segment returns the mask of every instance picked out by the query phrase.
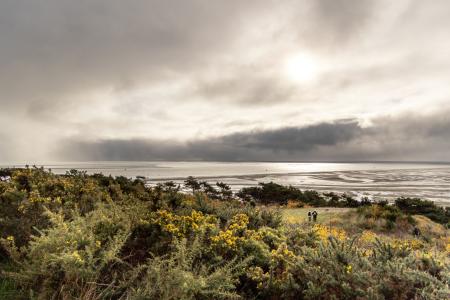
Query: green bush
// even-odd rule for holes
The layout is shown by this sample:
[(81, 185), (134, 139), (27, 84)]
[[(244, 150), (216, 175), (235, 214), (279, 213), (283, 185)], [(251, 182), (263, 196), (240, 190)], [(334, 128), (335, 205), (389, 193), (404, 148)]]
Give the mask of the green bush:
[(395, 202), (395, 206), (399, 208), (403, 212), (409, 214), (416, 214), (423, 215), (436, 222), (447, 225), (449, 228), (450, 220), (450, 209), (448, 208), (439, 207), (431, 201), (422, 200), (418, 198), (398, 198)]
[(125, 296), (131, 299), (237, 299), (239, 296), (236, 291), (236, 286), (239, 282), (239, 277), (244, 271), (247, 261), (243, 261), (239, 262), (235, 260), (220, 264), (214, 265), (203, 259), (205, 248), (200, 239), (196, 239), (192, 244), (188, 245), (186, 240), (179, 242), (175, 242), (173, 251), (168, 255), (149, 259), (147, 263), (141, 265), (132, 271), (127, 277), (128, 279), (122, 283), (121, 287), (126, 290)]
[[(230, 198), (227, 186), (217, 185), (222, 191), (211, 199), (212, 190), (204, 182), (188, 181), (195, 194), (180, 193), (178, 186), (172, 183), (151, 188), (141, 182), (120, 177), (116, 178), (71, 171), (61, 176), (36, 168), (18, 170), (0, 170), (0, 174), (8, 174), (9, 180), (0, 182), (0, 299), (25, 299), (235, 299), (448, 299), (450, 278), (448, 236), (446, 231), (425, 234), (420, 238), (412, 237), (409, 232), (414, 220), (411, 214), (422, 213), (443, 213), (428, 203), (413, 201), (414, 207), (402, 200), (395, 205), (367, 202), (349, 214), (348, 224), (342, 228), (317, 223), (285, 224), (279, 210), (253, 205)], [(269, 184), (257, 188), (264, 191), (263, 201), (269, 201), (268, 195), (284, 195), (276, 201), (302, 199), (306, 203), (320, 205), (334, 203), (338, 206), (355, 206), (353, 199), (333, 194), (322, 195), (312, 191), (301, 192), (293, 188)], [(362, 232), (362, 227), (376, 230)]]
[(107, 206), (103, 205), (85, 216), (75, 215), (71, 221), (65, 221), (63, 215), (45, 211), (52, 226), (42, 231), (36, 236), (32, 236), (29, 245), (25, 248), (17, 249), (12, 246), (9, 250), (14, 263), (18, 266), (18, 272), (7, 272), (8, 277), (19, 282), (23, 290), (31, 289), (44, 298), (54, 298), (77, 297), (86, 293), (93, 293), (92, 288), (101, 293), (102, 288), (95, 284), (113, 281), (115, 276), (112, 272), (115, 264), (121, 264), (120, 251), (128, 237), (131, 225), (131, 218), (123, 213), (113, 205)]

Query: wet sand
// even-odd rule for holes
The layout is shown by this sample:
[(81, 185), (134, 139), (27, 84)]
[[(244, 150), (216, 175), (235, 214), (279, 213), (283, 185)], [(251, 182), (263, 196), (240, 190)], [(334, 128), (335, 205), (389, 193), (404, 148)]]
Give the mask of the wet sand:
[[(148, 185), (154, 185), (158, 183), (171, 180), (182, 184), (186, 177), (191, 176), (213, 183), (222, 181), (230, 185), (235, 192), (243, 187), (254, 186), (261, 182), (274, 182), (285, 185), (290, 185), (304, 189), (311, 189), (324, 192), (330, 191), (350, 194), (358, 198), (365, 197), (376, 199), (392, 199), (403, 196), (408, 197), (416, 197), (432, 200), (442, 204), (450, 204), (450, 163), (444, 163), (346, 163), (334, 163), (258, 162), (119, 162), (79, 162), (55, 163), (43, 162), (35, 165), (51, 168), (54, 173), (63, 174), (71, 169), (83, 170), (90, 174), (98, 173), (115, 176), (124, 176), (129, 178), (144, 177)], [(0, 167), (24, 166), (22, 164), (9, 164)]]

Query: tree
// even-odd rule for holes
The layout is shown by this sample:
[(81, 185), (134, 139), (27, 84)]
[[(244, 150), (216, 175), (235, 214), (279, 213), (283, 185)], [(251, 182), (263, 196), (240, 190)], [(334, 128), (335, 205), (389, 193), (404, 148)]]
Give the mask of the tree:
[(159, 183), (158, 182), (157, 188), (161, 191), (167, 193), (175, 193), (179, 192), (180, 188), (180, 185), (177, 185), (175, 182), (171, 181), (167, 181), (169, 182)]
[(211, 185), (207, 182), (205, 181), (201, 181), (200, 184), (202, 190), (209, 198), (213, 199), (217, 199), (219, 198), (218, 191)]
[(199, 181), (193, 177), (191, 176), (189, 176), (184, 182), (186, 187), (192, 189), (192, 193), (194, 193), (199, 190), (201, 189), (201, 185)]
[(222, 182), (216, 182), (216, 186), (220, 189), (219, 191), (222, 200), (227, 200), (231, 199), (233, 194), (230, 186)]

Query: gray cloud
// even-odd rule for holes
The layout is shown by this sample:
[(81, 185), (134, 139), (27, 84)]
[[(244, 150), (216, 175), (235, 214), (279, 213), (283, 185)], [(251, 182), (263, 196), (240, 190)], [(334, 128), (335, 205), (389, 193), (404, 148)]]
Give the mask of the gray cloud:
[[(363, 34), (365, 27), (369, 25), (373, 21), (373, 17), (380, 12), (376, 0), (363, 0), (359, 1), (349, 0), (318, 0), (313, 2), (313, 16), (318, 22), (311, 25), (305, 32), (307, 39), (315, 42), (320, 46), (340, 46), (353, 40)], [(318, 34), (317, 27), (312, 26), (320, 26), (321, 30)]]
[(352, 121), (348, 122), (324, 123), (301, 128), (291, 127), (265, 131), (261, 131), (245, 133), (239, 133), (223, 137), (222, 139), (225, 144), (234, 145), (245, 148), (271, 150), (278, 151), (299, 152), (311, 150), (319, 146), (333, 146), (339, 143), (345, 142), (350, 140), (357, 136), (361, 129), (357, 122)]
[[(9, 106), (31, 101), (62, 101), (64, 95), (103, 86), (123, 87), (128, 88), (144, 79), (160, 81), (171, 77), (173, 72), (186, 72), (198, 65), (206, 63), (225, 50), (225, 45), (232, 43), (233, 33), (241, 24), (242, 17), (241, 12), (251, 13), (247, 7), (253, 7), (257, 13), (259, 5), (255, 2), (246, 4), (240, 1), (223, 1), (207, 2), (194, 0), (186, 1), (146, 1), (132, 0), (125, 3), (118, 0), (73, 1), (63, 0), (27, 1), (15, 1), (5, 0), (0, 3), (0, 11), (2, 43), (0, 45), (0, 89), (2, 93), (0, 100), (3, 104)], [(229, 22), (229, 16), (233, 16), (233, 22)]]
[[(450, 6), (448, 1), (384, 0), (315, 0), (293, 1), (257, 0), (242, 1), (164, 0), (79, 0), (2, 0), (0, 7), (0, 160), (55, 160), (55, 145), (62, 144), (61, 159), (206, 159), (210, 160), (347, 159), (401, 159), (405, 157), (429, 160), (446, 159), (448, 123), (445, 116), (430, 120), (404, 120), (405, 112), (420, 112), (435, 116), (437, 111), (448, 109), (450, 68), (448, 35)], [(285, 62), (299, 54), (309, 54), (318, 71), (310, 82), (292, 80), (285, 71)], [(353, 121), (332, 122), (347, 118), (366, 124), (372, 119), (374, 126), (363, 127)], [(416, 140), (416, 147), (407, 147), (412, 140)]]
[(295, 94), (295, 88), (291, 85), (285, 83), (275, 76), (265, 76), (258, 74), (258, 70), (250, 70), (242, 71), (235, 71), (232, 77), (213, 80), (200, 80), (196, 82), (192, 92), (194, 96), (199, 96), (203, 98), (210, 99), (217, 101), (232, 102), (247, 105), (273, 104), (290, 100)]
[[(321, 146), (334, 146), (340, 143), (346, 142), (356, 137), (361, 130), (360, 126), (354, 121), (347, 122), (323, 123), (301, 128), (290, 127), (266, 131), (244, 132), (213, 138), (189, 141), (184, 143), (179, 142), (154, 140), (113, 140), (68, 142), (60, 151), (64, 159), (89, 160), (218, 160), (232, 161), (261, 159), (265, 160), (283, 160), (283, 153), (292, 154), (306, 152)], [(276, 153), (281, 153), (279, 159), (274, 158)]]
[(321, 160), (326, 161), (343, 160), (347, 161), (370, 160), (415, 160), (450, 161), (450, 130), (450, 121), (445, 114), (430, 116), (411, 115), (398, 118), (383, 118), (375, 120), (373, 126), (363, 127), (356, 122), (351, 120), (317, 124), (304, 127), (290, 127), (264, 131), (244, 132), (208, 139), (192, 140), (184, 143), (180, 142), (153, 140), (131, 140), (71, 141), (59, 150), (64, 159), (87, 160), (207, 160), (230, 161), (284, 161), (288, 160), (309, 161)]
[[(125, 4), (119, 0), (74, 1), (67, 0), (22, 1), (6, 0), (0, 3), (0, 13), (2, 42), (0, 46), (0, 101), (5, 109), (25, 108), (31, 110), (40, 102), (43, 110), (63, 106), (61, 102), (73, 104), (68, 96), (99, 88), (129, 89), (143, 83), (167, 81), (182, 75), (190, 76), (203, 67), (214, 64), (229, 51), (233, 56), (236, 39), (253, 21), (257, 27), (272, 10), (277, 21), (283, 14), (277, 15), (277, 7), (281, 5), (276, 1), (214, 1), (207, 2), (199, 0), (179, 1), (150, 1), (130, 0)], [(266, 24), (272, 28), (263, 42), (277, 42), (277, 35), (271, 35), (288, 26), (293, 35), (306, 29), (309, 33), (301, 43), (307, 44), (323, 34), (341, 43), (353, 31), (362, 30), (362, 25), (374, 9), (371, 0), (321, 0), (282, 4), (293, 12), (288, 24)], [(287, 97), (289, 92), (278, 79), (255, 76), (247, 78), (245, 73), (238, 71), (231, 79), (220, 78), (221, 82), (206, 84), (205, 95), (230, 92), (229, 98), (237, 98), (245, 102), (266, 101)], [(296, 12), (311, 16), (299, 22)]]
[(6, 136), (0, 133), (0, 162), (8, 162), (12, 157), (11, 152), (10, 154), (11, 149), (10, 149), (12, 145), (11, 144), (11, 140)]

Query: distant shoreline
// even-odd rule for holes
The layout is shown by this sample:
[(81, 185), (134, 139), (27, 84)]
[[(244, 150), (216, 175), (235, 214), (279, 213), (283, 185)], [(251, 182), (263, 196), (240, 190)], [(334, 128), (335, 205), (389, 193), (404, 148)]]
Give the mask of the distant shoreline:
[(233, 191), (237, 191), (244, 187), (256, 186), (260, 182), (268, 182), (272, 181), (286, 186), (291, 185), (301, 189), (316, 190), (320, 192), (327, 192), (346, 193), (356, 198), (365, 197), (377, 199), (393, 199), (404, 196), (428, 199), (440, 204), (447, 205), (450, 201), (450, 164), (439, 162), (429, 163), (418, 162), (410, 163), (402, 162), (390, 163), (386, 162), (354, 163), (327, 163), (323, 162), (315, 163), (297, 163), (289, 162), (283, 163), (245, 162), (169, 162), (161, 161), (145, 162), (106, 161), (102, 162), (89, 162), (45, 164), (44, 169), (51, 169), (56, 174), (63, 174), (72, 168), (86, 171), (90, 174), (101, 173), (105, 175), (122, 176), (129, 178), (143, 177), (148, 185), (169, 181), (174, 181), (178, 184), (183, 182), (189, 176), (212, 183), (222, 181), (229, 185)]
[(423, 164), (450, 165), (450, 161), (410, 161), (382, 160), (372, 161), (360, 160), (354, 161), (349, 160), (331, 161), (324, 160), (314, 161), (288, 160), (282, 161), (260, 160), (231, 160), (227, 161), (213, 160), (144, 160), (146, 161), (138, 160), (112, 160), (108, 161), (96, 160), (88, 160), (84, 161), (53, 161), (29, 162), (25, 161), (19, 162), (0, 162), (0, 167), (4, 167), (16, 165), (17, 166), (33, 165), (40, 166), (52, 165), (83, 164), (92, 164), (115, 163), (166, 163), (170, 162), (177, 163), (282, 163), (297, 163), (302, 164), (313, 163), (352, 164)]

